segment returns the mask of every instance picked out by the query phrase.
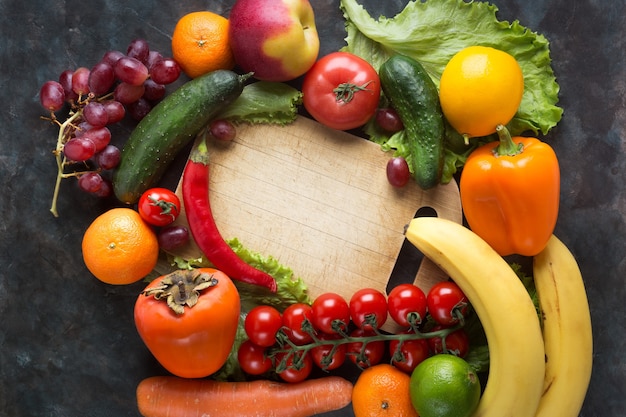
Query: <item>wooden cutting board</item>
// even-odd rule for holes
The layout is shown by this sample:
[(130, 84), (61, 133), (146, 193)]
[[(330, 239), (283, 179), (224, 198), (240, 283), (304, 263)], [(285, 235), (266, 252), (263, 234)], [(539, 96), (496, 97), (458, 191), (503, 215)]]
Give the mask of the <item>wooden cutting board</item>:
[[(266, 125), (243, 125), (238, 127), (237, 137), (231, 144), (210, 140), (210, 200), (216, 223), (223, 237), (227, 239), (237, 237), (246, 248), (267, 256), (272, 256), (305, 281), (312, 298), (324, 292), (333, 291), (349, 299), (354, 292), (365, 287), (372, 287), (386, 293), (389, 280), (404, 243), (404, 228), (421, 208), (433, 208), (437, 215), (461, 223), (462, 217), (458, 187), (455, 181), (425, 192), (412, 181), (400, 190), (390, 186), (386, 177), (386, 165), (390, 155), (382, 151), (379, 145), (348, 133), (330, 129), (305, 117), (298, 117), (295, 122), (286, 126)], [(404, 282), (413, 281), (426, 292), (435, 282), (448, 278), (436, 267), (426, 260), (415, 266), (411, 276), (399, 278)], [(199, 257), (201, 253), (193, 242), (176, 253), (188, 257)], [(186, 216), (181, 215), (176, 223), (186, 225)]]

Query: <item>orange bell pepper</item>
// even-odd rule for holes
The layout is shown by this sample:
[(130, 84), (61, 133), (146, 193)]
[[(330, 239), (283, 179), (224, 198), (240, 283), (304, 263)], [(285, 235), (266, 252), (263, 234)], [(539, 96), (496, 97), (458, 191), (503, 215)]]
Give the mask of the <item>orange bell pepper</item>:
[(554, 230), (558, 216), (560, 193), (560, 171), (556, 154), (550, 146), (536, 138), (512, 137), (504, 126), (498, 126), (499, 140), (479, 147), (469, 155), (462, 172), (459, 186), (463, 210), (470, 229), (480, 236), (502, 256), (516, 254), (526, 256), (534, 256), (543, 250)]

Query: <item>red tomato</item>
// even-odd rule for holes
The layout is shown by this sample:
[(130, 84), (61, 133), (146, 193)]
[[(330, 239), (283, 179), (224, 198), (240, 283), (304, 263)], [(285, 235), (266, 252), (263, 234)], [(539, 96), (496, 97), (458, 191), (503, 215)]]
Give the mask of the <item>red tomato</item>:
[(144, 192), (140, 198), (138, 204), (138, 211), (141, 217), (148, 223), (155, 226), (165, 226), (171, 223), (179, 216), (181, 207), (180, 200), (176, 194), (170, 190), (165, 188), (151, 188)]
[(282, 318), (280, 312), (272, 306), (261, 305), (253, 308), (247, 315), (244, 322), (244, 328), (249, 339), (255, 344), (262, 347), (269, 347), (275, 344), (276, 340), (276, 334), (282, 326)]
[[(167, 370), (176, 376), (188, 378), (202, 378), (215, 373), (226, 361), (232, 348), (238, 327), (240, 311), (240, 298), (237, 290), (230, 278), (220, 271), (210, 268), (201, 268), (194, 270), (180, 270), (153, 280), (137, 298), (134, 309), (134, 320), (138, 332), (147, 347), (159, 363)], [(191, 304), (197, 293), (197, 302), (192, 306), (178, 305), (182, 311), (177, 313), (166, 302), (168, 292), (179, 298), (181, 287), (185, 288), (185, 300)], [(205, 289), (193, 290), (204, 280), (214, 284)]]
[(354, 293), (349, 303), (350, 312), (353, 323), (358, 327), (368, 330), (375, 327), (380, 328), (386, 321), (388, 312), (387, 301), (385, 295), (376, 289), (370, 288), (364, 288)]
[[(449, 353), (464, 358), (467, 354), (469, 350), (469, 338), (466, 332), (461, 328), (449, 334), (445, 338), (445, 352), (444, 352), (442, 338), (436, 337), (428, 339), (429, 346), (433, 353), (437, 354), (441, 353)], [(436, 326), (432, 329), (435, 331), (445, 328), (441, 326)]]
[(240, 367), (246, 373), (250, 375), (260, 375), (269, 371), (270, 371), (273, 365), (271, 359), (266, 355), (265, 348), (254, 344), (251, 340), (246, 340), (240, 345), (237, 356)]
[[(316, 346), (310, 350), (313, 361), (319, 368), (328, 371), (336, 369), (342, 365), (345, 361), (346, 355), (346, 343), (334, 346), (329, 344)], [(318, 340), (329, 340), (338, 339), (343, 337), (337, 334), (333, 335), (323, 334), (318, 335)]]
[(289, 383), (295, 383), (303, 381), (311, 374), (313, 366), (312, 358), (308, 352), (303, 354), (299, 352), (294, 354), (293, 353), (286, 357), (287, 353), (283, 353), (276, 355), (277, 373), (281, 379)]
[(312, 328), (311, 321), (310, 323), (312, 308), (308, 304), (300, 303), (295, 303), (286, 308), (283, 312), (283, 323), (285, 333), (292, 342), (297, 345), (303, 345), (312, 342), (312, 337), (305, 329), (307, 325)]
[(395, 322), (404, 327), (419, 325), (425, 319), (427, 311), (426, 295), (420, 288), (412, 284), (400, 284), (392, 289), (387, 299), (389, 314)]
[[(363, 369), (373, 366), (381, 362), (385, 352), (386, 345), (383, 340), (374, 340), (366, 342), (363, 348), (364, 342), (351, 342), (347, 344), (346, 353), (352, 362)], [(354, 329), (349, 336), (353, 337), (366, 337), (375, 336), (376, 332), (360, 329)]]
[(380, 81), (376, 70), (365, 60), (353, 54), (345, 52), (333, 52), (319, 59), (305, 75), (302, 87), (304, 107), (317, 121), (333, 129), (344, 130), (354, 129), (363, 125), (375, 114), (380, 96)]
[[(399, 340), (392, 340), (389, 344), (389, 349), (392, 359), (392, 364), (399, 369), (406, 373), (411, 374), (417, 365), (429, 357), (429, 345), (426, 339), (413, 339), (404, 341), (400, 344)], [(404, 334), (409, 334), (409, 332), (405, 332)]]
[(436, 322), (444, 326), (450, 326), (460, 322), (459, 315), (467, 314), (469, 302), (462, 290), (453, 281), (443, 281), (434, 285), (429, 291), (427, 295), (427, 304), (428, 312)]
[(345, 332), (350, 322), (350, 312), (348, 304), (343, 297), (335, 293), (328, 292), (320, 295), (313, 301), (311, 319), (313, 326), (318, 330), (327, 334), (337, 334), (337, 328)]

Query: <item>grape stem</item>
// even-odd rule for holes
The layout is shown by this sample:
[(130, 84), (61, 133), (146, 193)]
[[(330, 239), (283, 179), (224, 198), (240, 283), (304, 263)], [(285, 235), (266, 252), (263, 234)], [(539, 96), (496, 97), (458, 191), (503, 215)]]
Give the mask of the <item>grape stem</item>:
[(64, 171), (64, 168), (67, 162), (65, 157), (62, 152), (66, 137), (66, 129), (71, 126), (74, 121), (81, 116), (82, 111), (78, 110), (62, 123), (60, 123), (53, 115), (52, 120), (60, 126), (55, 150), (53, 152), (55, 156), (57, 164), (57, 176), (50, 210), (54, 217), (58, 217), (57, 203), (61, 182), (62, 179), (67, 177)]

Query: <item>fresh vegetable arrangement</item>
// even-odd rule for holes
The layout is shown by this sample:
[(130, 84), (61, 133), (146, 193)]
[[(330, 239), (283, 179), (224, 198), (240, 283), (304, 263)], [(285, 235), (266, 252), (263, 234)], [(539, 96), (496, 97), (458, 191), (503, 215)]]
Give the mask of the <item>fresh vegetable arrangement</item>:
[[(172, 375), (147, 378), (137, 388), (137, 404), (143, 416), (214, 414), (308, 416), (345, 407), (353, 399), (355, 416), (361, 417), (365, 385), (332, 376), (347, 364), (361, 371), (376, 368), (376, 374), (399, 370), (406, 387), (394, 401), (377, 392), (372, 406), (385, 411), (403, 403), (405, 415), (447, 416), (454, 407), (437, 407), (435, 398), (450, 396), (443, 385), (428, 390), (438, 379), (428, 358), (454, 356), (457, 371), (473, 380), (463, 390), (465, 415), (500, 416), (514, 411), (516, 416), (552, 415), (568, 391), (568, 416), (578, 414), (591, 373), (591, 330), (584, 285), (573, 256), (553, 234), (559, 209), (560, 176), (558, 160), (550, 146), (539, 138), (558, 124), (563, 110), (557, 106), (558, 85), (551, 69), (548, 40), (518, 23), (499, 22), (493, 4), (458, 0), (411, 2), (395, 17), (373, 19), (356, 0), (340, 0), (347, 33), (343, 49), (318, 58), (319, 42), (310, 3), (302, 2), (303, 27), (283, 0), (264, 0), (266, 8), (252, 16), (249, 0), (237, 0), (230, 21), (209, 12), (193, 17), (221, 23), (212, 29), (223, 43), (229, 34), (233, 51), (214, 48), (214, 62), (196, 62), (196, 45), (180, 39), (191, 19), (180, 19), (173, 50), (180, 62), (151, 50), (146, 40), (133, 40), (125, 53), (110, 51), (90, 70), (84, 67), (62, 73), (59, 81), (47, 81), (40, 90), (40, 101), (59, 131), (55, 153), (58, 171), (51, 210), (56, 217), (61, 179), (76, 177), (80, 188), (101, 197), (113, 197), (137, 211), (125, 227), (96, 230), (83, 245), (85, 260), (116, 256), (121, 244), (110, 240), (106, 249), (95, 249), (112, 229), (119, 236), (141, 224), (141, 235), (151, 238), (150, 256), (160, 248), (172, 271), (150, 280), (134, 305), (135, 328), (153, 356)], [(346, 299), (331, 290), (311, 298), (306, 283), (277, 259), (247, 250), (237, 238), (223, 238), (211, 211), (209, 140), (236, 146), (238, 124), (290, 124), (301, 110), (332, 130), (358, 130), (390, 155), (385, 174), (390, 186), (399, 189), (414, 180), (425, 193), (458, 178), (462, 206), (468, 227), (437, 217), (417, 217), (406, 226), (405, 238), (450, 277), (426, 290), (408, 282), (389, 289), (388, 294), (365, 286)], [(195, 139), (181, 178), (180, 196), (158, 183), (175, 157)], [(138, 123), (121, 149), (110, 144), (108, 125), (120, 122), (128, 111)], [(504, 258), (510, 254), (533, 258), (533, 277), (526, 276)], [(193, 241), (203, 255), (196, 260), (172, 255), (175, 249)], [(178, 80), (182, 67), (192, 79), (167, 94), (165, 86)], [(302, 46), (302, 53), (285, 53), (277, 39)], [(145, 277), (132, 274), (123, 283), (93, 274), (107, 284), (125, 284)], [(302, 91), (286, 83), (302, 75)], [(68, 102), (70, 107), (64, 122), (57, 115)], [(582, 341), (570, 350), (564, 346), (576, 336)], [(277, 25), (273, 15), (285, 16), (285, 25)], [(172, 223), (184, 216), (188, 227)], [(316, 370), (330, 374), (311, 380)], [(270, 405), (257, 407), (262, 396)], [(141, 242), (130, 249), (141, 254)], [(474, 374), (482, 377), (482, 392)], [(246, 32), (254, 21), (255, 33)], [(121, 262), (117, 270), (130, 270)]]

